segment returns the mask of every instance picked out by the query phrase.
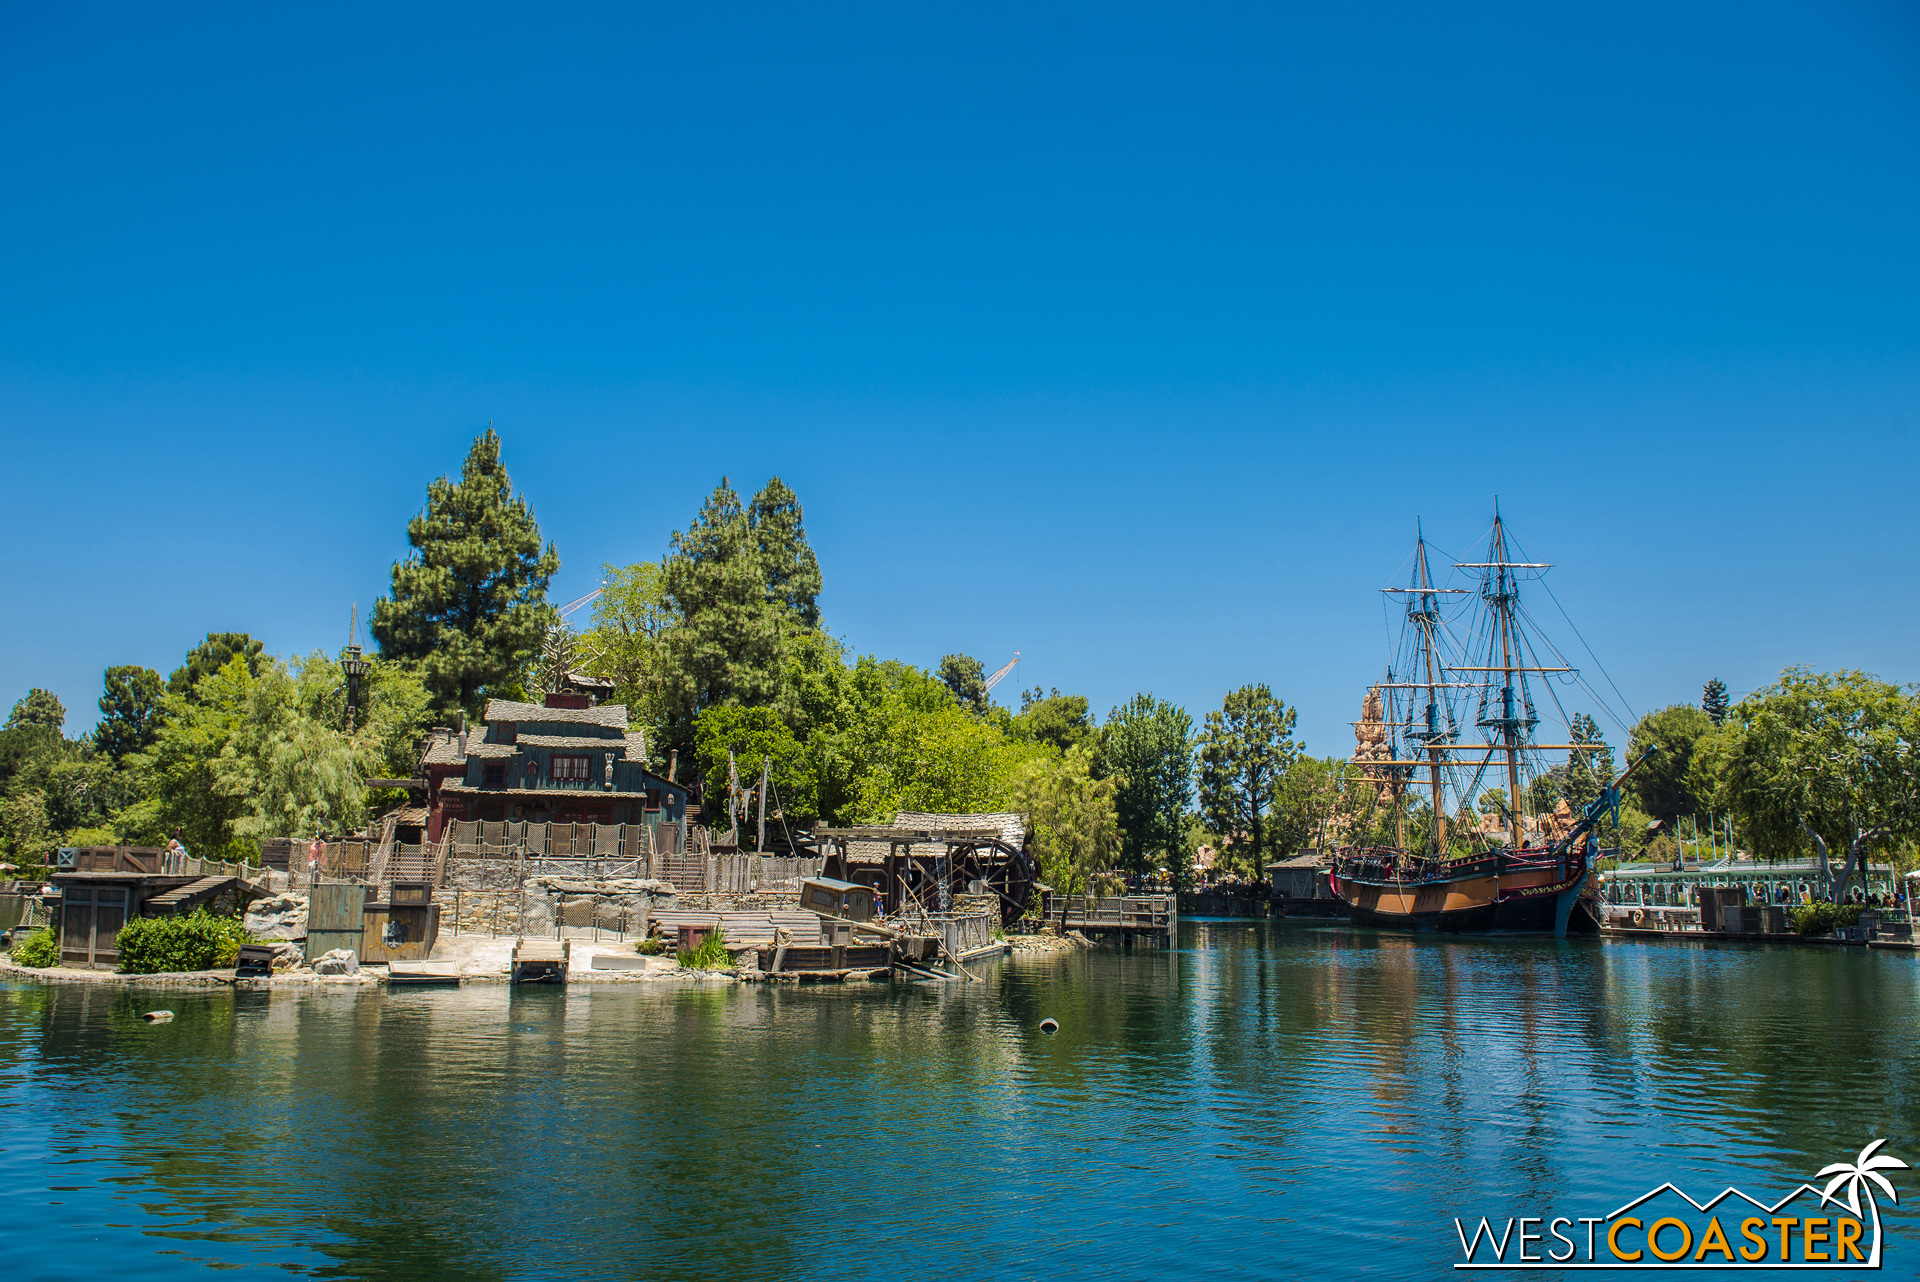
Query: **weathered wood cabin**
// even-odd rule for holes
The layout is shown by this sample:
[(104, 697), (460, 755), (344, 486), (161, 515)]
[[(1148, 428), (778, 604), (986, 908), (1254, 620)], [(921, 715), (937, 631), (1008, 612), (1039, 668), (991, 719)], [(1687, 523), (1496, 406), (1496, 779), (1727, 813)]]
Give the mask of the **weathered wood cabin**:
[(628, 730), (627, 709), (622, 704), (591, 706), (587, 695), (563, 693), (547, 695), (545, 706), (494, 699), (487, 702), (482, 725), (471, 733), (438, 728), (431, 732), (419, 766), (426, 785), (426, 841), (438, 841), (450, 820), (602, 825), (680, 823), (686, 818), (687, 789), (647, 770), (645, 735)]
[(185, 915), (203, 907), (219, 916), (237, 913), (266, 892), (239, 877), (162, 873), (163, 851), (147, 847), (86, 847), (61, 851), (62, 869), (48, 879), (60, 896), (52, 920), (63, 966), (111, 970), (118, 965), (117, 934), (129, 920), (144, 916)]

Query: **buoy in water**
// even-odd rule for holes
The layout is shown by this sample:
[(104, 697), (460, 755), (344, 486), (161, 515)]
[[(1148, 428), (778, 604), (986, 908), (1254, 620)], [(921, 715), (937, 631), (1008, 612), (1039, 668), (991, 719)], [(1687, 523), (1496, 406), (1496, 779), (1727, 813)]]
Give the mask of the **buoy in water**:
[(1042, 1020), (1039, 1027), (1042, 1032), (1050, 1034), (1058, 1031), (1059, 1026), (1057, 1021), (1050, 1017)]
[(142, 1015), (143, 1020), (150, 1023), (172, 1022), (174, 1016), (174, 1012), (167, 1010), (148, 1011)]

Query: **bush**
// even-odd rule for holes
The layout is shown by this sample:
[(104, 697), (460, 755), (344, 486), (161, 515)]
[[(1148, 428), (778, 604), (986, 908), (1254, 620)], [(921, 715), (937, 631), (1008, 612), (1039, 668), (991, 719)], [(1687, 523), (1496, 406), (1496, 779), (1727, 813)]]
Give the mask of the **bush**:
[(636, 945), (636, 951), (642, 955), (655, 956), (663, 954), (666, 950), (665, 942), (656, 934), (648, 937)]
[(723, 932), (716, 926), (708, 931), (699, 946), (689, 951), (676, 951), (676, 959), (679, 965), (687, 969), (710, 970), (728, 969), (731, 965), (731, 957), (725, 946)]
[(122, 972), (141, 974), (203, 970), (233, 966), (239, 947), (248, 940), (240, 917), (216, 917), (200, 909), (190, 915), (133, 919), (119, 932), (116, 942)]
[(1862, 910), (1858, 905), (1844, 905), (1829, 903), (1814, 903), (1795, 908), (1792, 913), (1794, 931), (1801, 936), (1828, 936), (1838, 929), (1855, 925)]
[(15, 964), (36, 968), (51, 968), (59, 965), (59, 950), (51, 930), (37, 930), (23, 939), (19, 939), (12, 945), (10, 955)]

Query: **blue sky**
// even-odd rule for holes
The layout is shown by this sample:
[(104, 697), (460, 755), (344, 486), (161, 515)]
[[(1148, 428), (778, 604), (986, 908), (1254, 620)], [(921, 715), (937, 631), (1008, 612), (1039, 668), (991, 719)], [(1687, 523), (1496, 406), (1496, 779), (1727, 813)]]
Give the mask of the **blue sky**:
[(1920, 19), (1910, 5), (1604, 5), (1578, 6), (582, 6), (542, 13), (488, 7), (0, 6), (0, 438), (14, 555), (1, 562), (0, 707), (44, 685), (90, 726), (103, 666), (135, 661), (169, 672), (208, 629), (247, 629), (280, 653), (339, 646), (405, 551), (404, 522), (489, 420), (563, 562), (556, 598), (588, 591), (601, 563), (655, 557), (723, 474), (748, 491), (778, 473), (799, 491), (824, 568), (826, 621), (858, 650), (930, 664), (949, 651), (1025, 659), (1015, 681), (1088, 694), (1101, 711), (1144, 688), (1203, 712), (1239, 683), (1264, 680), (1298, 708), (1309, 748), (1344, 753), (1360, 693), (1387, 656), (1379, 594), (1408, 552), (1416, 517), (1447, 552), (1476, 553), (1496, 498), (1635, 711), (1691, 699), (1712, 675), (1745, 692), (1794, 662), (1917, 680), (1911, 522), (1920, 386)]

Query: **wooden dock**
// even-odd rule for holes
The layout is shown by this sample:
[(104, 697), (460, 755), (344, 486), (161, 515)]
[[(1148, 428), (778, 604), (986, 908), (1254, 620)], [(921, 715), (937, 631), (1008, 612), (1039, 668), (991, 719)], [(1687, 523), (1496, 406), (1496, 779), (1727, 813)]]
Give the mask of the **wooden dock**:
[(1137, 941), (1159, 943), (1171, 946), (1177, 937), (1178, 912), (1175, 897), (1169, 894), (1101, 897), (1066, 896), (1050, 900), (1046, 907), (1046, 920), (1059, 923), (1062, 932), (1077, 930), (1088, 937), (1117, 936), (1123, 945), (1129, 946)]
[(512, 956), (510, 983), (567, 983), (571, 940), (536, 940), (523, 938), (517, 941)]

